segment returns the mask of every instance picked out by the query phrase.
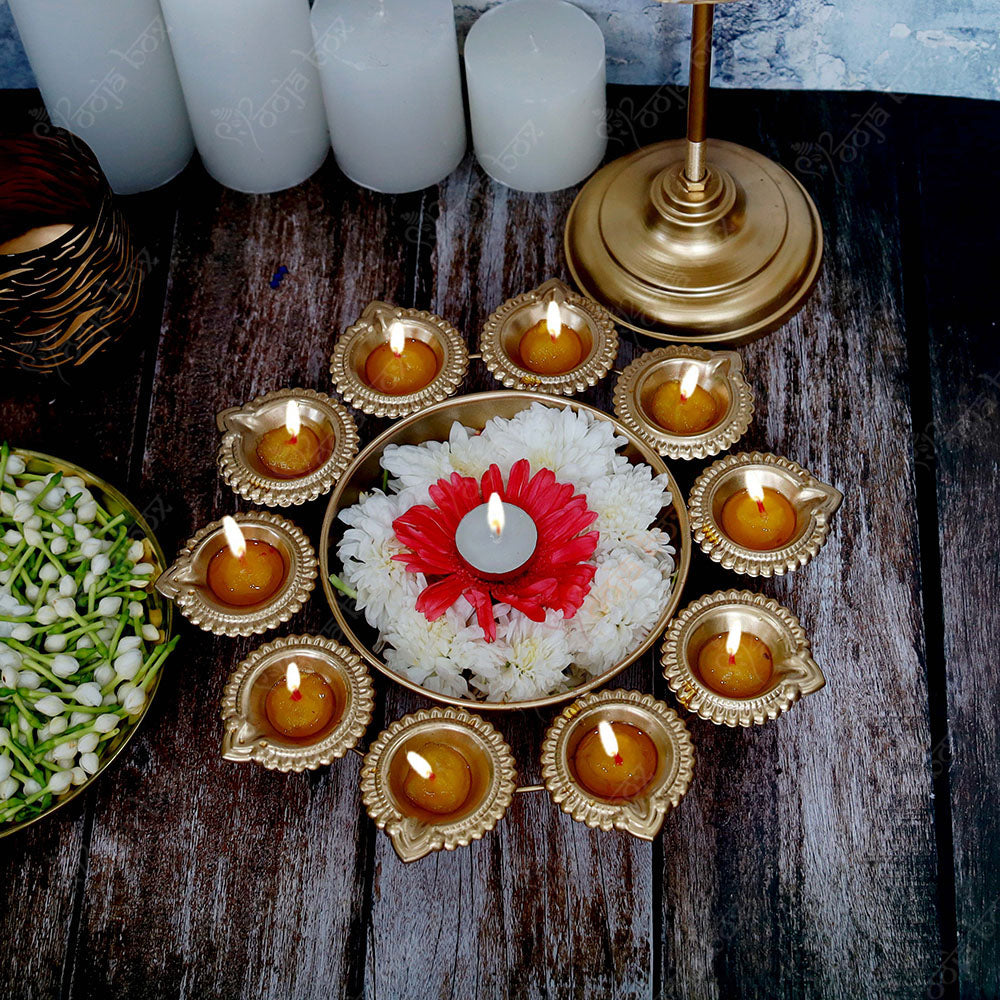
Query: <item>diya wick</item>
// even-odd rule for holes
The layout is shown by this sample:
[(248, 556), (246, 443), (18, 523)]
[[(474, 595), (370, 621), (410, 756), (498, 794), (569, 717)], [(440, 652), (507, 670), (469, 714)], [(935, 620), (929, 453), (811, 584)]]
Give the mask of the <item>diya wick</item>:
[[(760, 725), (790, 709), (800, 697), (819, 691), (825, 684), (824, 675), (812, 657), (809, 640), (795, 615), (768, 597), (747, 591), (730, 590), (713, 593), (691, 603), (674, 619), (664, 639), (662, 655), (663, 675), (685, 709), (715, 723), (732, 727)], [(713, 670), (712, 653), (717, 665), (719, 650), (711, 650), (711, 645), (726, 641), (732, 673), (726, 676), (727, 666)], [(766, 678), (747, 669), (747, 655), (754, 656), (753, 644), (757, 644), (758, 661), (769, 665)], [(732, 693), (749, 679), (753, 682), (742, 696)]]
[(537, 390), (558, 395), (572, 395), (594, 386), (613, 366), (620, 345), (611, 315), (596, 302), (576, 293), (560, 280), (551, 278), (540, 286), (506, 301), (487, 318), (480, 339), (480, 349), (483, 361), (495, 379), (508, 388)]
[(479, 839), (500, 821), (513, 799), (516, 777), (515, 763), (508, 745), (489, 722), (464, 710), (448, 707), (420, 711), (398, 720), (381, 733), (366, 754), (361, 774), (361, 794), (370, 818), (389, 835), (396, 852), (404, 862), (414, 861), (436, 850), (451, 850)]
[(272, 391), (242, 406), (223, 410), (217, 417), (217, 426), (222, 435), (217, 461), (221, 477), (237, 494), (254, 503), (283, 507), (303, 504), (329, 492), (358, 450), (358, 435), (353, 419), (344, 406), (326, 395), (311, 389), (295, 388)]
[(194, 624), (217, 635), (248, 636), (274, 629), (300, 610), (314, 588), (319, 564), (310, 542), (298, 527), (273, 513), (243, 513), (207, 524), (188, 541), (171, 566), (155, 581), (156, 590), (176, 604), (179, 611)]
[(618, 829), (649, 841), (660, 831), (667, 811), (677, 806), (693, 779), (694, 749), (683, 721), (673, 709), (650, 695), (632, 691), (608, 690), (589, 694), (573, 702), (554, 721), (545, 735), (541, 761), (543, 781), (553, 801), (575, 820), (603, 830)]
[(689, 516), (694, 539), (705, 553), (725, 568), (745, 575), (766, 577), (784, 574), (808, 563), (824, 545), (829, 531), (829, 520), (844, 498), (837, 489), (820, 481), (793, 461), (770, 454), (755, 452), (730, 455), (709, 466), (696, 480), (689, 498)]
[(467, 373), (469, 358), (465, 342), (456, 329), (440, 317), (426, 311), (402, 308), (380, 301), (374, 301), (367, 306), (358, 320), (340, 336), (331, 355), (330, 372), (333, 383), (346, 403), (365, 413), (380, 417), (397, 418), (406, 416), (454, 395)]
[[(221, 702), (224, 727), (222, 757), (237, 762), (253, 761), (269, 769), (298, 772), (330, 764), (356, 746), (371, 720), (374, 706), (374, 687), (359, 655), (338, 643), (319, 636), (300, 635), (280, 638), (257, 648), (229, 676)], [(302, 734), (289, 731), (281, 704), (301, 706), (310, 701), (314, 704), (296, 708)], [(282, 702), (274, 697), (284, 692), (287, 696)]]
[(753, 394), (744, 377), (742, 358), (734, 351), (711, 351), (695, 346), (678, 345), (656, 349), (638, 356), (625, 369), (617, 381), (614, 393), (614, 412), (621, 422), (660, 454), (673, 459), (693, 459), (709, 457), (728, 448), (743, 436), (749, 426), (754, 409)]

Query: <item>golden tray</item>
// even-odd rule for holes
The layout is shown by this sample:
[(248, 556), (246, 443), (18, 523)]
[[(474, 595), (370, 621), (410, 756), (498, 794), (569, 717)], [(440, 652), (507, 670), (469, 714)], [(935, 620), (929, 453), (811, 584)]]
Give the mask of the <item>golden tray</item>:
[[(338, 481), (328, 503), (319, 544), (320, 570), (324, 591), (338, 625), (348, 641), (367, 662), (390, 679), (434, 701), (477, 710), (514, 710), (543, 707), (570, 701), (604, 685), (654, 645), (678, 606), (690, 563), (692, 547), (687, 510), (680, 490), (660, 456), (618, 421), (604, 412), (577, 400), (529, 391), (508, 391), (498, 390), (450, 399), (397, 422), (363, 449)], [(344, 596), (332, 586), (329, 578), (336, 561), (336, 548), (343, 528), (337, 518), (341, 509), (356, 503), (360, 494), (381, 481), (380, 457), (387, 444), (416, 444), (431, 440), (445, 440), (454, 421), (481, 429), (491, 417), (510, 418), (535, 403), (588, 412), (612, 423), (616, 433), (629, 442), (622, 453), (634, 462), (643, 461), (657, 474), (667, 474), (672, 503), (666, 510), (671, 541), (677, 548), (675, 579), (670, 598), (648, 635), (630, 654), (601, 675), (566, 692), (518, 702), (491, 702), (448, 696), (420, 686), (391, 670), (372, 650), (377, 634), (360, 615), (345, 614)]]
[[(111, 514), (124, 513), (142, 533), (149, 542), (156, 560), (156, 567), (161, 573), (166, 564), (164, 552), (153, 532), (139, 511), (122, 493), (105, 481), (73, 463), (34, 451), (12, 448), (11, 454), (20, 456), (26, 463), (28, 472), (43, 474), (59, 471), (82, 479)], [(122, 726), (120, 733), (108, 743), (98, 770), (80, 785), (72, 786), (45, 810), (32, 818), (9, 824), (0, 824), (0, 839), (44, 819), (88, 789), (111, 765), (128, 744), (148, 712), (160, 684), (164, 672), (160, 669), (147, 691), (147, 699), (141, 712)], [(173, 624), (173, 605), (150, 587), (149, 606), (162, 614), (163, 643), (172, 638)]]

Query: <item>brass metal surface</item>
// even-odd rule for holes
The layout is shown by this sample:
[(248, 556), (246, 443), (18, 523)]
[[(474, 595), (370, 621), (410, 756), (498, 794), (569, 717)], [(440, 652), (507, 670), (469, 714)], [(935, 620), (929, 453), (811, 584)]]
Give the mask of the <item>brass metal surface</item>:
[[(299, 635), (280, 638), (257, 648), (231, 674), (224, 690), (221, 717), (224, 723), (222, 755), (226, 760), (238, 762), (254, 761), (269, 769), (299, 772), (324, 766), (343, 756), (357, 745), (371, 720), (374, 707), (374, 689), (366, 668), (357, 654), (343, 645), (319, 636)], [(272, 687), (283, 680), (289, 665), (294, 661), (303, 673), (317, 673), (328, 683), (334, 693), (339, 711), (322, 730), (310, 737), (299, 739), (287, 737), (277, 731), (267, 717), (265, 700)]]
[[(394, 681), (433, 700), (447, 704), (499, 711), (544, 707), (567, 701), (605, 684), (655, 643), (680, 601), (681, 592), (689, 570), (691, 554), (687, 512), (677, 484), (657, 453), (627, 428), (603, 412), (580, 401), (522, 391), (497, 391), (458, 397), (398, 422), (364, 448), (335, 486), (323, 522), (319, 550), (322, 586), (339, 627), (350, 643), (370, 665)], [(380, 456), (387, 444), (413, 444), (446, 439), (454, 422), (481, 429), (491, 417), (510, 418), (535, 403), (586, 411), (613, 423), (616, 433), (629, 441), (622, 453), (633, 462), (646, 462), (656, 474), (667, 474), (671, 501), (661, 517), (677, 549), (675, 577), (669, 599), (648, 635), (628, 656), (601, 675), (567, 692), (519, 702), (489, 702), (455, 698), (427, 689), (392, 671), (374, 651), (376, 634), (330, 581), (329, 572), (339, 570), (336, 549), (342, 530), (337, 514), (381, 480)]]
[[(614, 411), (619, 420), (638, 437), (645, 441), (660, 454), (671, 459), (699, 459), (714, 455), (732, 446), (748, 429), (754, 409), (753, 394), (743, 375), (743, 359), (734, 351), (711, 352), (697, 346), (677, 345), (658, 348), (637, 357), (621, 374), (614, 390)], [(699, 370), (698, 385), (713, 396), (719, 409), (719, 421), (703, 431), (688, 435), (671, 432), (656, 422), (650, 411), (652, 398), (661, 384), (680, 379), (691, 364)]]
[[(574, 819), (594, 828), (621, 830), (650, 841), (660, 831), (667, 811), (676, 807), (692, 782), (694, 762), (693, 746), (684, 723), (672, 708), (648, 694), (633, 691), (613, 690), (592, 693), (575, 701), (556, 718), (548, 730), (543, 744), (541, 761), (543, 781), (553, 801)], [(612, 800), (597, 796), (584, 787), (576, 776), (573, 760), (579, 741), (602, 721), (629, 723), (648, 735), (657, 750), (657, 768), (647, 788), (627, 800)]]
[[(535, 390), (556, 395), (572, 395), (594, 386), (612, 367), (618, 354), (619, 340), (611, 315), (596, 302), (576, 293), (559, 279), (550, 279), (537, 288), (507, 300), (487, 318), (480, 339), (480, 350), (483, 361), (494, 378), (508, 388)], [(559, 303), (565, 324), (576, 329), (584, 348), (584, 356), (580, 364), (569, 372), (559, 375), (546, 375), (533, 372), (519, 365), (519, 345), (524, 332), (546, 318), (547, 305), (552, 301)]]
[(305, 534), (294, 524), (277, 515), (265, 512), (250, 512), (233, 515), (247, 540), (261, 540), (275, 547), (281, 554), (285, 568), (286, 578), (273, 596), (262, 603), (243, 607), (236, 607), (222, 603), (207, 585), (208, 566), (213, 556), (226, 546), (221, 520), (211, 522), (190, 538), (174, 562), (156, 581), (156, 589), (175, 603), (179, 611), (193, 624), (216, 635), (249, 636), (273, 629), (287, 621), (300, 610), (314, 588), (318, 565), (315, 552)]
[[(366, 755), (361, 774), (362, 798), (371, 820), (388, 834), (397, 853), (404, 862), (414, 861), (432, 852), (466, 846), (495, 827), (512, 801), (516, 782), (515, 762), (509, 746), (489, 722), (464, 710), (449, 707), (424, 710), (398, 720), (380, 734)], [(409, 800), (401, 790), (407, 767), (406, 752), (412, 750), (417, 752), (428, 743), (442, 743), (455, 749), (466, 759), (472, 774), (470, 794), (466, 801), (455, 813), (439, 815), (428, 812)]]
[[(354, 420), (344, 406), (323, 393), (310, 389), (295, 388), (278, 390), (263, 395), (240, 407), (228, 408), (217, 415), (217, 426), (222, 435), (217, 461), (221, 476), (234, 492), (252, 502), (273, 507), (299, 505), (313, 500), (329, 491), (357, 453), (359, 440)], [(274, 477), (261, 462), (255, 450), (259, 439), (269, 431), (284, 424), (286, 403), (291, 399), (297, 401), (303, 426), (312, 430), (320, 441), (324, 457), (319, 466), (307, 475), (289, 479)]]
[[(800, 697), (820, 690), (825, 684), (824, 675), (812, 657), (809, 641), (797, 618), (774, 600), (748, 591), (729, 590), (716, 592), (692, 602), (672, 622), (664, 641), (661, 660), (665, 677), (678, 700), (687, 710), (715, 723), (732, 727), (760, 725), (790, 709)], [(747, 698), (732, 698), (717, 692), (703, 682), (694, 665), (705, 642), (715, 635), (726, 633), (738, 621), (744, 634), (756, 636), (769, 646), (773, 659), (773, 675), (761, 693)]]
[[(165, 555), (153, 531), (137, 508), (118, 490), (102, 479), (73, 463), (38, 452), (13, 448), (11, 454), (20, 456), (26, 462), (26, 471), (35, 474), (49, 474), (59, 470), (66, 476), (76, 476), (83, 480), (87, 487), (112, 515), (124, 513), (141, 535), (145, 550), (143, 559), (161, 570), (166, 564)], [(111, 741), (101, 757), (99, 769), (79, 785), (72, 786), (41, 813), (29, 819), (9, 824), (0, 824), (0, 839), (44, 819), (85, 791), (108, 769), (124, 750), (146, 717), (161, 682), (162, 669), (153, 680), (146, 692), (147, 697), (142, 710), (122, 725), (119, 734)], [(172, 638), (174, 622), (172, 604), (155, 593), (150, 593), (150, 607), (162, 616), (161, 628), (164, 643)]]
[[(367, 414), (394, 419), (406, 416), (453, 396), (464, 380), (468, 369), (469, 358), (466, 343), (460, 333), (444, 319), (427, 311), (401, 308), (382, 301), (374, 301), (365, 308), (360, 318), (341, 335), (336, 344), (330, 362), (330, 374), (335, 387), (347, 404)], [(395, 321), (402, 322), (407, 338), (420, 340), (431, 348), (438, 360), (438, 372), (432, 381), (418, 392), (398, 396), (379, 392), (366, 381), (364, 371), (368, 357), (374, 349), (388, 341), (388, 328)]]
[[(829, 520), (841, 504), (843, 496), (835, 487), (821, 482), (795, 462), (772, 454), (755, 452), (729, 455), (708, 467), (696, 480), (689, 498), (689, 510), (694, 540), (711, 559), (726, 568), (745, 575), (766, 577), (782, 575), (808, 563), (824, 545), (829, 531)], [(756, 550), (737, 544), (721, 530), (721, 514), (726, 501), (736, 493), (746, 488), (747, 472), (760, 472), (763, 486), (777, 490), (791, 503), (796, 515), (796, 531), (786, 545), (774, 550)]]

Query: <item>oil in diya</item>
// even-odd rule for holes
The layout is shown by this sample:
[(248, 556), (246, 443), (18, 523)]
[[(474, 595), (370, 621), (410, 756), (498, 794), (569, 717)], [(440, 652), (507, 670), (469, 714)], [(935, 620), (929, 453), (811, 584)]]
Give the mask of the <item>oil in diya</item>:
[(275, 428), (262, 435), (256, 446), (257, 457), (270, 474), (280, 479), (290, 479), (305, 476), (314, 471), (322, 462), (323, 456), (319, 438), (311, 428), (302, 426), (298, 402), (291, 398), (287, 403), (284, 426)]
[(292, 661), (287, 668), (285, 678), (275, 683), (266, 696), (265, 703), (266, 716), (275, 729), (287, 738), (302, 739), (312, 736), (326, 728), (333, 717), (336, 707), (336, 699), (330, 686), (324, 678), (317, 673), (309, 672), (302, 674), (296, 663)]
[(644, 732), (629, 723), (602, 720), (595, 729), (583, 737), (577, 747), (574, 757), (574, 768), (579, 781), (591, 793), (605, 799), (626, 799), (638, 795), (652, 780), (658, 766), (658, 754), (652, 739)]
[(584, 356), (583, 344), (577, 331), (563, 322), (559, 305), (553, 300), (548, 304), (546, 318), (530, 328), (522, 335), (518, 349), (522, 366), (538, 375), (563, 375), (579, 366)]
[(763, 486), (760, 472), (748, 471), (746, 475), (746, 488), (736, 493), (726, 501), (722, 511), (721, 526), (726, 535), (737, 544), (756, 551), (766, 551), (779, 548), (786, 544), (795, 533), (797, 520), (793, 506), (783, 494), (776, 490)]
[(229, 606), (246, 607), (266, 601), (278, 591), (286, 577), (285, 561), (277, 548), (257, 538), (247, 541), (235, 520), (228, 515), (222, 518), (226, 545), (210, 559), (207, 575), (208, 587), (218, 600)]
[(731, 627), (728, 634), (721, 633), (710, 638), (698, 653), (698, 672), (706, 685), (718, 693), (733, 698), (748, 698), (757, 694), (767, 686), (773, 674), (773, 658), (770, 648), (756, 636), (745, 634), (738, 620)]
[(457, 750), (446, 744), (431, 742), (424, 745), (419, 752), (407, 750), (406, 759), (409, 766), (402, 783), (403, 793), (411, 803), (429, 812), (441, 815), (451, 814), (459, 810), (468, 800), (472, 785), (472, 773), (466, 758)]
[(719, 418), (717, 401), (709, 392), (698, 384), (698, 367), (690, 364), (681, 379), (664, 382), (656, 390), (650, 402), (650, 411), (654, 420), (665, 429), (675, 434), (688, 435), (700, 433), (717, 423)]
[(395, 396), (409, 395), (418, 392), (432, 382), (438, 373), (438, 360), (433, 350), (420, 339), (406, 337), (403, 323), (395, 321), (390, 325), (388, 342), (380, 345), (371, 352), (365, 364), (365, 378), (371, 387), (382, 393)]

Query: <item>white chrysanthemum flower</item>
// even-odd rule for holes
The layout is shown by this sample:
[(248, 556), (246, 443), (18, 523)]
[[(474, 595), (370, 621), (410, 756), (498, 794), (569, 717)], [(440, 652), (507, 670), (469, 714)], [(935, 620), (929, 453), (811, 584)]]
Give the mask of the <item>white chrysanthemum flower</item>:
[(499, 623), (496, 643), (504, 648), (506, 655), (505, 662), (490, 674), (481, 670), (474, 674), (473, 683), (489, 701), (521, 701), (539, 697), (562, 690), (566, 683), (566, 671), (573, 659), (567, 641), (566, 629), (560, 613), (550, 611), (544, 623), (533, 622), (520, 612), (512, 611), (508, 619)]
[(599, 516), (594, 526), (600, 533), (600, 545), (606, 551), (624, 543), (641, 545), (642, 537), (670, 499), (666, 476), (653, 477), (652, 469), (646, 464), (630, 465), (612, 475), (604, 476), (590, 484), (586, 491), (588, 507)]
[(516, 461), (527, 458), (533, 474), (543, 468), (549, 468), (560, 482), (573, 483), (579, 491), (585, 492), (591, 482), (615, 471), (625, 459), (616, 455), (616, 449), (626, 444), (625, 439), (617, 438), (610, 422), (596, 418), (587, 411), (575, 412), (567, 408), (559, 408), (536, 403), (509, 419), (495, 418), (487, 423), (481, 436), (489, 447), (492, 461), (498, 464), (505, 476)]
[(393, 478), (390, 482), (391, 488), (397, 491), (409, 490), (416, 503), (430, 503), (428, 488), (441, 478), (449, 478), (453, 472), (478, 479), (485, 473), (492, 461), (489, 445), (479, 436), (457, 422), (452, 425), (448, 442), (429, 441), (421, 445), (389, 445), (384, 449), (381, 464)]
[(625, 657), (648, 633), (667, 601), (670, 589), (670, 577), (656, 561), (644, 556), (632, 547), (620, 547), (609, 553), (598, 568), (590, 591), (576, 614), (569, 622), (569, 646), (573, 651), (575, 664), (593, 676), (599, 675)]

